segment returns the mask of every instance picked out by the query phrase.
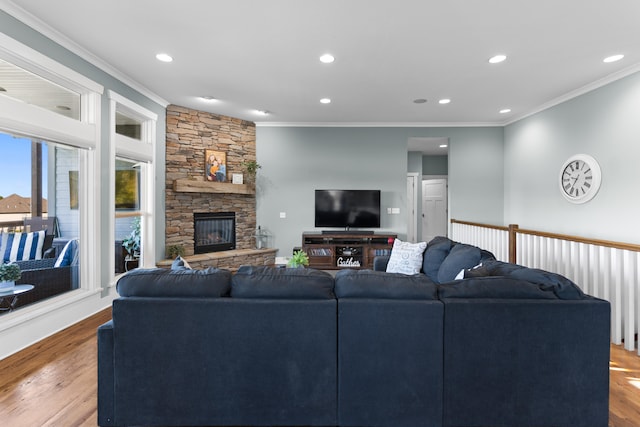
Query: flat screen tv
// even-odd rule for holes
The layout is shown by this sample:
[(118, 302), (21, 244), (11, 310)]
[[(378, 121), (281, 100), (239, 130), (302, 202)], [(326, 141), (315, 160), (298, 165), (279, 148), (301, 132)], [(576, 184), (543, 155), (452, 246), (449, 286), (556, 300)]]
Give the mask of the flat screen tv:
[(346, 229), (353, 228), (380, 228), (380, 190), (315, 190), (315, 227), (321, 227), (342, 228)]

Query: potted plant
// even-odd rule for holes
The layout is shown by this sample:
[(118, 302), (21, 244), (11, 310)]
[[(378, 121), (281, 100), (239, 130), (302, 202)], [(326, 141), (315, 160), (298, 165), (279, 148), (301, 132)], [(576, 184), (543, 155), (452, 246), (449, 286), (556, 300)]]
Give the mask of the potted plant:
[(167, 246), (166, 252), (167, 256), (169, 259), (173, 259), (179, 256), (183, 258), (185, 254), (185, 250), (184, 246), (175, 244), (177, 245), (171, 245)]
[(307, 254), (303, 250), (299, 250), (294, 252), (290, 260), (288, 261), (287, 266), (293, 268), (301, 268), (309, 265), (309, 259)]
[(254, 185), (258, 169), (260, 169), (261, 165), (257, 163), (254, 159), (250, 161), (245, 161), (241, 163), (241, 165), (247, 176), (246, 181), (248, 185)]
[(135, 217), (131, 226), (132, 230), (129, 236), (122, 240), (122, 245), (128, 253), (127, 259), (131, 260), (134, 259), (138, 259), (140, 255), (140, 218)]
[(12, 289), (15, 285), (15, 281), (20, 279), (21, 275), (21, 271), (18, 265), (14, 263), (4, 264), (0, 265), (0, 290), (7, 290)]

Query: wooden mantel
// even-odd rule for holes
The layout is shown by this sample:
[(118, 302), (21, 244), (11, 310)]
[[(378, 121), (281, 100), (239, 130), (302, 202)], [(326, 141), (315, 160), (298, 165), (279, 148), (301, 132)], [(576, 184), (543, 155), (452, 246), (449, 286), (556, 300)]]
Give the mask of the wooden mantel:
[(246, 184), (235, 184), (223, 182), (215, 182), (186, 179), (178, 179), (173, 181), (173, 188), (175, 192), (202, 193), (214, 193), (237, 194), (255, 195), (255, 189)]

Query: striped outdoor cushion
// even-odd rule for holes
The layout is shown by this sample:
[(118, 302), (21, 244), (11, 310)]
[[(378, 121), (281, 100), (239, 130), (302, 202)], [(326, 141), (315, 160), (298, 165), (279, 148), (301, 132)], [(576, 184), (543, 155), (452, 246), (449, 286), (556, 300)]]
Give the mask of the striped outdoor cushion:
[(2, 256), (2, 263), (26, 260), (42, 259), (42, 250), (46, 232), (42, 230), (43, 231), (24, 233), (3, 233), (0, 242), (0, 256)]

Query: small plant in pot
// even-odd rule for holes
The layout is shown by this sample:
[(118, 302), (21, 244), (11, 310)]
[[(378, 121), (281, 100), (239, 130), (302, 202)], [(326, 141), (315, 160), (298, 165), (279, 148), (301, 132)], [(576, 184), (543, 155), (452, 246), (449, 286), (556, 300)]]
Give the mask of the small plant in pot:
[(309, 259), (307, 254), (303, 250), (299, 250), (294, 252), (290, 260), (288, 261), (287, 266), (293, 268), (302, 268), (309, 265)]
[(177, 256), (184, 257), (185, 255), (185, 250), (184, 246), (180, 245), (169, 245), (166, 250), (167, 258), (172, 259), (179, 257)]
[(140, 255), (140, 218), (135, 217), (133, 221), (132, 226), (131, 225), (132, 230), (129, 236), (122, 241), (122, 245), (128, 253), (127, 259), (138, 259)]
[(15, 281), (21, 279), (21, 271), (18, 265), (14, 263), (4, 264), (0, 265), (0, 291), (12, 289), (15, 285)]
[(250, 161), (245, 161), (241, 163), (241, 165), (247, 176), (246, 179), (247, 184), (251, 186), (255, 185), (255, 183), (257, 172), (261, 167), (254, 159)]

